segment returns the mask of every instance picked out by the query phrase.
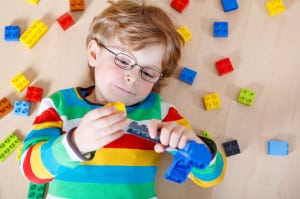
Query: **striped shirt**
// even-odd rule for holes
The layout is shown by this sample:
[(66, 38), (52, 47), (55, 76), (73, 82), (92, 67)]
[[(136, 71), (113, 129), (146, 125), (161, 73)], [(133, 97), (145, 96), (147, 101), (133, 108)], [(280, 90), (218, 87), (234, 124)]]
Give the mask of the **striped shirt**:
[[(94, 87), (87, 88), (72, 88), (61, 90), (42, 100), (38, 113), (33, 123), (31, 132), (24, 139), (20, 161), (20, 167), (22, 172), (31, 182), (39, 184), (44, 183), (49, 183), (47, 198), (70, 198), (74, 199), (93, 198), (117, 199), (121, 198), (128, 199), (147, 199), (156, 197), (155, 188), (155, 177), (160, 156), (153, 150), (154, 143), (129, 134), (125, 134), (120, 138), (104, 147), (97, 150), (93, 158), (87, 161), (79, 157), (67, 141), (67, 135), (71, 129), (77, 127), (85, 114), (94, 109), (99, 108), (103, 105), (92, 104), (84, 99), (91, 92)], [(158, 94), (152, 93), (142, 102), (132, 106), (126, 107), (127, 116), (133, 120), (146, 122), (151, 119), (156, 119), (164, 121), (175, 121), (190, 128), (188, 123), (177, 111), (175, 107), (167, 103), (163, 102)], [(206, 169), (202, 170), (192, 169), (189, 178), (202, 187), (209, 187), (218, 183), (223, 179), (226, 163), (224, 155), (218, 152), (217, 154)]]

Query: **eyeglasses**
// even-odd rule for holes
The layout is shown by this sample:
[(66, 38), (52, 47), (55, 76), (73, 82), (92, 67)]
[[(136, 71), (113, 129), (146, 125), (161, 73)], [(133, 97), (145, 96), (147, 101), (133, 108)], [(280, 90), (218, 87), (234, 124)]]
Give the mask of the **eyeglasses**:
[(117, 53), (113, 51), (108, 48), (103, 44), (100, 42), (96, 40), (94, 41), (96, 41), (98, 45), (102, 47), (115, 56), (114, 59), (114, 63), (119, 67), (125, 70), (131, 70), (135, 68), (135, 66), (139, 66), (141, 68), (140, 72), (141, 76), (142, 79), (149, 82), (154, 83), (158, 82), (158, 81), (163, 79), (163, 74), (158, 70), (152, 67), (146, 66), (142, 66), (136, 63), (136, 60), (130, 56), (126, 54), (122, 53)]

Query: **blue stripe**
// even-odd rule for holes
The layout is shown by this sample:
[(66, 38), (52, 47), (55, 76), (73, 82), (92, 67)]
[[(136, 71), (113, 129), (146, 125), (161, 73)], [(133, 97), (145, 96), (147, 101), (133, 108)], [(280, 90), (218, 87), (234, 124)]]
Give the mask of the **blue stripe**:
[(89, 183), (107, 183), (111, 184), (128, 183), (146, 183), (155, 181), (155, 177), (157, 170), (157, 166), (99, 166), (81, 165), (74, 169), (70, 172), (67, 172), (60, 176), (56, 176), (56, 180), (68, 181)]
[(25, 142), (33, 138), (42, 137), (42, 136), (45, 137), (43, 136), (49, 137), (47, 136), (52, 137), (59, 137), (61, 133), (60, 129), (56, 128), (45, 128), (47, 129), (34, 130), (33, 129), (25, 139), (24, 142)]
[[(203, 181), (211, 181), (217, 179), (222, 173), (223, 167), (224, 169), (224, 164), (223, 159), (220, 153), (218, 152), (216, 155), (216, 160), (214, 164), (217, 164), (216, 169), (211, 172), (209, 171), (210, 167), (207, 167), (207, 168), (203, 170), (199, 170), (193, 169), (192, 171), (194, 176), (199, 179)], [(211, 165), (214, 166), (216, 165)]]
[(67, 171), (72, 170), (69, 168), (59, 164), (54, 156), (52, 149), (52, 146), (56, 140), (57, 139), (54, 139), (50, 140), (41, 146), (41, 158), (44, 165), (48, 170), (49, 172), (55, 176), (56, 175), (60, 173), (64, 173)]

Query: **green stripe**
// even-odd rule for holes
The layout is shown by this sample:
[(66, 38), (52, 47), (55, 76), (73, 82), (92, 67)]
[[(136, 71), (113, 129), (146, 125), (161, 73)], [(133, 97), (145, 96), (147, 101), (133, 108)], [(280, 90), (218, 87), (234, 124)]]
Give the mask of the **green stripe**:
[(57, 197), (69, 198), (76, 199), (88, 199), (93, 198), (102, 199), (100, 198), (107, 199), (148, 199), (156, 196), (154, 189), (154, 183), (134, 184), (102, 184), (84, 183), (66, 182), (57, 180), (53, 180), (49, 185), (48, 193)]
[(142, 120), (161, 119), (161, 109), (160, 105), (161, 101), (159, 97), (156, 97), (155, 100), (154, 104), (149, 109), (145, 108), (142, 106), (138, 108), (136, 108), (133, 112), (129, 113), (128, 112), (128, 117), (134, 120)]

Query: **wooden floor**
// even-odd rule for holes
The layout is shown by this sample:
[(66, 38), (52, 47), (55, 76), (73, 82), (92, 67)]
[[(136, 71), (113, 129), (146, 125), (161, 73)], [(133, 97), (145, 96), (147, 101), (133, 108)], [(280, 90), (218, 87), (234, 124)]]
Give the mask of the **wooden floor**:
[[(183, 50), (183, 56), (180, 62), (181, 66), (173, 77), (168, 80), (168, 85), (163, 89), (162, 94), (165, 100), (176, 105), (184, 116), (189, 119), (196, 133), (206, 130), (214, 136), (220, 148), (224, 142), (236, 139), (240, 147), (241, 153), (227, 158), (227, 171), (224, 181), (216, 187), (208, 189), (201, 188), (189, 181), (179, 185), (164, 180), (163, 175), (172, 158), (169, 154), (164, 156), (157, 178), (157, 191), (160, 199), (255, 199), (299, 199), (300, 167), (300, 13), (300, 0), (284, 0), (286, 11), (273, 17), (269, 16), (265, 4), (268, 0), (240, 0), (238, 10), (224, 14), (220, 0), (192, 0), (184, 12), (180, 14), (169, 6), (170, 0), (149, 0), (145, 2), (154, 3), (169, 12), (179, 25), (185, 25), (194, 36), (186, 44)], [(1, 83), (0, 98), (6, 97), (12, 102), (24, 98), (25, 92), (19, 93), (10, 85), (10, 81), (19, 71), (26, 75), (33, 85), (44, 88), (44, 97), (61, 88), (81, 85), (85, 86), (89, 85), (85, 45), (85, 38), (90, 20), (107, 5), (105, 1), (87, 0), (85, 12), (72, 13), (77, 23), (64, 32), (54, 20), (69, 10), (69, 0), (42, 0), (35, 6), (23, 0), (10, 0), (0, 5), (0, 23), (2, 27), (0, 45), (0, 79)], [(0, 164), (0, 199), (15, 198), (27, 198), (28, 181), (19, 172), (15, 152)], [(50, 28), (43, 38), (30, 50), (20, 43), (4, 41), (4, 25), (20, 25), (22, 32), (38, 17)], [(11, 113), (0, 120), (0, 140), (13, 131), (23, 138), (28, 133), (39, 104), (33, 104), (30, 117), (18, 117)], [(289, 155), (284, 157), (272, 156), (267, 155), (267, 143), (271, 138), (289, 142)], [(219, 94), (222, 105), (220, 109), (206, 111), (201, 97), (214, 92)], [(229, 21), (229, 38), (213, 38), (213, 21)], [(214, 65), (216, 61), (229, 56), (234, 67), (234, 71), (223, 76), (219, 76)], [(256, 97), (251, 107), (238, 103), (237, 98), (241, 88), (247, 88), (256, 92)], [(193, 85), (185, 84), (177, 79), (183, 65), (198, 72)]]

